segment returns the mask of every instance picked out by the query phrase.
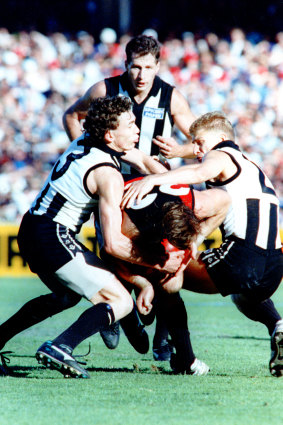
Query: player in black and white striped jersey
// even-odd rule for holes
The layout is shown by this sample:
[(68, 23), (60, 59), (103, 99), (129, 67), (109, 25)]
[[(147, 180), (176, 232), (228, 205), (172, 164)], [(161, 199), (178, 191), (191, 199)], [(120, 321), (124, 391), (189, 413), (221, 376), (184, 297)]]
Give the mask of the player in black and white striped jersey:
[(187, 156), (192, 154), (191, 145), (180, 145), (171, 138), (172, 130), (174, 124), (189, 139), (189, 127), (195, 118), (185, 97), (174, 87), (164, 81), (157, 76), (160, 64), (160, 43), (151, 36), (140, 35), (131, 39), (126, 46), (126, 59), (125, 63), (126, 71), (121, 75), (103, 80), (96, 83), (88, 89), (86, 93), (67, 109), (63, 117), (64, 128), (70, 140), (77, 138), (82, 134), (81, 120), (85, 117), (91, 101), (97, 97), (121, 95), (129, 97), (133, 103), (133, 112), (136, 117), (136, 123), (140, 130), (140, 137), (137, 147), (148, 155), (158, 155), (159, 149), (153, 142), (153, 138), (159, 137), (170, 141), (172, 149), (171, 156)]
[[(240, 311), (252, 320), (265, 324), (271, 336), (272, 353), (270, 363), (271, 374), (283, 377), (283, 321), (270, 298), (281, 283), (283, 260), (279, 230), (279, 201), (271, 182), (259, 167), (243, 155), (235, 142), (235, 134), (232, 125), (222, 112), (211, 112), (200, 117), (189, 128), (193, 140), (194, 152), (200, 164), (188, 165), (162, 174), (146, 176), (141, 182), (135, 182), (124, 196), (123, 206), (130, 206), (136, 198), (137, 202), (156, 185), (180, 183), (192, 184), (206, 182), (207, 186), (222, 188), (229, 193), (232, 203), (222, 226), (223, 242), (221, 247), (201, 252), (197, 261), (191, 261), (184, 273), (184, 288), (201, 292), (215, 293), (219, 292), (224, 296), (231, 294), (234, 302)], [(158, 145), (163, 145), (159, 140)]]
[[(131, 39), (126, 46), (125, 72), (121, 75), (105, 79), (96, 83), (88, 89), (86, 93), (67, 109), (63, 117), (63, 123), (68, 137), (72, 140), (79, 137), (82, 131), (81, 121), (85, 116), (91, 101), (96, 97), (122, 95), (129, 97), (133, 103), (133, 112), (136, 118), (136, 123), (140, 130), (140, 136), (136, 147), (148, 155), (159, 155), (159, 147), (153, 143), (153, 138), (166, 142), (167, 146), (166, 153), (166, 158), (189, 156), (192, 151), (190, 144), (179, 145), (171, 136), (174, 125), (189, 139), (189, 125), (195, 118), (185, 97), (175, 88), (158, 77), (160, 62), (160, 43), (151, 36), (139, 35)], [(168, 333), (165, 327), (157, 318), (157, 331), (154, 338), (153, 347), (153, 355), (156, 360), (167, 360), (170, 355), (170, 348), (167, 342)], [(114, 348), (118, 345), (117, 324), (114, 324), (111, 330), (101, 332), (104, 341), (108, 348)], [(122, 163), (122, 174), (132, 174), (136, 172), (128, 164)]]
[[(121, 155), (131, 155), (135, 165), (138, 158), (145, 158), (140, 163), (145, 172), (149, 164), (155, 167), (160, 165), (153, 159), (134, 149), (139, 133), (131, 107), (131, 101), (126, 97), (117, 96), (112, 98), (100, 98), (93, 101), (84, 124), (85, 132), (84, 136), (73, 142), (67, 150), (58, 160), (51, 171), (42, 190), (36, 198), (29, 211), (24, 216), (18, 233), (18, 242), (21, 254), (33, 271), (52, 292), (28, 302), (15, 314), (0, 326), (0, 350), (15, 335), (31, 326), (44, 320), (49, 317), (75, 305), (84, 297), (94, 305), (83, 313), (81, 320), (95, 324), (95, 332), (99, 331), (101, 327), (109, 325), (130, 313), (133, 308), (133, 300), (128, 292), (114, 274), (110, 272), (100, 258), (78, 241), (77, 235), (81, 227), (89, 218), (96, 204), (99, 203), (102, 233), (106, 251), (127, 261), (142, 263), (142, 259), (133, 257), (131, 240), (121, 233), (122, 214), (120, 208), (120, 204), (124, 190), (124, 183), (120, 169), (119, 159)], [(49, 341), (41, 347), (38, 354), (40, 360), (55, 363), (63, 373), (77, 376), (88, 377), (88, 373), (80, 367), (71, 355), (70, 349), (65, 355), (61, 345), (57, 348)], [(178, 270), (182, 261), (179, 254), (171, 256), (173, 262), (169, 267), (173, 272)], [(60, 358), (56, 364), (56, 352)], [(6, 359), (2, 352), (0, 360)], [(0, 373), (6, 374), (2, 367)]]

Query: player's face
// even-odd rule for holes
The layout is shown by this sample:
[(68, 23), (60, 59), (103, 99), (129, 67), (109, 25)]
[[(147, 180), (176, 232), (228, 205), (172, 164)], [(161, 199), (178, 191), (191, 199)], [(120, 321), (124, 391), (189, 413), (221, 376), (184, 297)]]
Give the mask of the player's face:
[(157, 62), (154, 56), (150, 53), (142, 56), (133, 55), (131, 62), (126, 64), (127, 69), (129, 78), (132, 85), (136, 93), (141, 93), (150, 90), (153, 84), (154, 79), (159, 69), (159, 62)]
[(201, 162), (204, 155), (210, 151), (214, 146), (224, 140), (221, 133), (218, 131), (204, 130), (201, 130), (197, 131), (192, 141), (192, 142), (194, 146), (194, 154), (197, 158), (199, 162)]
[(121, 114), (119, 118), (119, 125), (115, 130), (111, 130), (112, 142), (110, 146), (119, 152), (127, 151), (134, 148), (139, 139), (139, 130), (135, 122), (135, 117), (132, 111), (128, 111)]

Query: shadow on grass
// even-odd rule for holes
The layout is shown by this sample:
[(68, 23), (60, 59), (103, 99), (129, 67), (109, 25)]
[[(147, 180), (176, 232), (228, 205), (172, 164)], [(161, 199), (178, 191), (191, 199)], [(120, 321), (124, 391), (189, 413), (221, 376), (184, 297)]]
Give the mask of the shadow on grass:
[(134, 373), (151, 374), (155, 373), (165, 375), (171, 375), (174, 373), (171, 371), (165, 370), (164, 368), (153, 365), (149, 368), (141, 368), (136, 365), (135, 364), (132, 368), (122, 367), (124, 368), (102, 367), (89, 367), (86, 369), (90, 372), (94, 372), (119, 373), (129, 373), (133, 374)]
[(271, 339), (267, 337), (260, 337), (248, 336), (244, 336), (236, 335), (238, 336), (224, 335), (217, 335), (216, 338), (223, 339), (235, 339), (252, 340), (264, 341), (268, 341)]
[[(139, 374), (146, 374), (150, 375), (155, 374), (169, 375), (173, 375), (173, 372), (166, 370), (162, 367), (158, 367), (152, 364), (150, 368), (141, 368), (137, 365), (133, 365), (133, 367), (108, 367), (87, 367), (87, 372), (93, 372), (100, 373), (98, 372), (109, 373), (116, 373)], [(55, 379), (59, 377), (63, 377), (60, 373), (55, 377), (47, 377), (44, 373), (44, 376), (39, 376), (38, 373), (45, 372), (49, 370), (41, 366), (36, 367), (28, 366), (14, 366), (9, 369), (9, 375), (5, 376), (0, 376), (0, 378), (12, 377), (16, 378), (35, 379)], [(57, 369), (49, 369), (53, 371)]]
[(30, 378), (28, 375), (33, 372), (37, 368), (32, 367), (18, 366), (12, 366), (14, 367), (9, 367), (7, 376), (0, 375), (0, 378), (12, 377), (17, 378)]

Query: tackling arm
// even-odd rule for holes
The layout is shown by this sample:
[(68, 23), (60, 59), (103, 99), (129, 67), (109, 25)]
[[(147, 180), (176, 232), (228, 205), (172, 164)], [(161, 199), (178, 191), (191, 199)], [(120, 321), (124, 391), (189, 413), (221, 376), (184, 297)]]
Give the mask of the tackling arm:
[[(116, 170), (110, 167), (100, 167), (92, 172), (89, 176), (87, 182), (88, 187), (91, 193), (95, 193), (99, 195), (100, 224), (106, 253), (124, 261), (145, 266), (153, 266), (144, 262), (143, 258), (137, 258), (133, 256), (132, 249), (133, 245), (131, 239), (125, 236), (121, 231), (122, 223), (122, 214), (120, 205), (124, 189), (124, 182), (121, 174)], [(181, 250), (179, 253), (171, 253), (163, 268), (156, 264), (154, 268), (172, 273), (176, 272), (179, 268), (183, 259), (184, 254)]]
[(154, 186), (158, 186), (164, 184), (198, 184), (213, 179), (222, 173), (228, 157), (225, 153), (221, 152), (211, 151), (207, 155), (204, 161), (199, 164), (186, 165), (164, 173), (151, 175), (147, 176), (138, 182), (134, 182), (129, 188), (123, 197), (122, 206), (123, 208), (131, 206), (135, 200), (139, 203), (144, 196), (151, 191)]
[(150, 174), (161, 173), (169, 170), (159, 161), (157, 157), (150, 156), (138, 149), (134, 148), (123, 155), (122, 159), (136, 169), (142, 174)]
[(196, 215), (201, 221), (200, 229), (200, 233), (197, 239), (197, 245), (199, 246), (207, 236), (213, 232), (217, 228), (221, 225), (225, 218), (231, 204), (231, 199), (228, 193), (222, 189), (215, 188), (201, 191), (194, 190), (195, 202), (195, 208), (194, 210)]

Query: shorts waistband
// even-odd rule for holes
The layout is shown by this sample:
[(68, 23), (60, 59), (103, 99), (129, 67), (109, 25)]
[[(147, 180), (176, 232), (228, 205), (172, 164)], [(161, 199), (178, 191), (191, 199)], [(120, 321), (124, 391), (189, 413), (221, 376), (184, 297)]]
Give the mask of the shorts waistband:
[(225, 240), (233, 241), (241, 245), (258, 253), (264, 256), (269, 256), (280, 255), (282, 254), (282, 250), (281, 248), (273, 249), (264, 249), (255, 245), (249, 244), (243, 239), (239, 238), (235, 236), (232, 235), (224, 239), (227, 239)]

